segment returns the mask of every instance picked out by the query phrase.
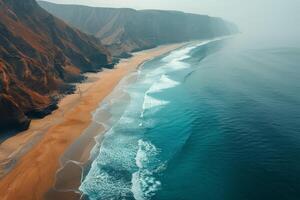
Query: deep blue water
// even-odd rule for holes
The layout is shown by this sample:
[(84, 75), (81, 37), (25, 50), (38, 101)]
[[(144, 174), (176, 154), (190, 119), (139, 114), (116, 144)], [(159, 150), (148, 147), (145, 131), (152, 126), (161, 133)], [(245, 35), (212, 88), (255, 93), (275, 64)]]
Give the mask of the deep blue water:
[(187, 45), (187, 46), (155, 59), (144, 64), (138, 73), (132, 75), (130, 79), (137, 79), (118, 88), (123, 94), (122, 98), (116, 95), (100, 106), (95, 115), (96, 121), (104, 110), (111, 113), (110, 126), (103, 141), (93, 149), (94, 161), (80, 188), (88, 199), (136, 199), (179, 200), (300, 200), (300, 48), (256, 48), (240, 44), (238, 39), (227, 39)]

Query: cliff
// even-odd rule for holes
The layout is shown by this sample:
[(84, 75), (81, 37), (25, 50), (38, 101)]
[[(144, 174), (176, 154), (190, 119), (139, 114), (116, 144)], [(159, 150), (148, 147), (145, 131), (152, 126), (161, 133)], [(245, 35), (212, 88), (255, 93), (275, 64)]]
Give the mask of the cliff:
[(205, 39), (232, 34), (238, 32), (235, 25), (219, 18), (173, 11), (145, 10), (138, 11), (133, 9), (98, 8), (75, 5), (61, 5), (40, 1), (39, 4), (51, 13), (67, 22), (69, 24), (89, 34), (91, 34), (101, 39), (102, 43), (106, 45), (115, 55), (120, 55), (125, 53), (149, 48), (163, 44), (200, 39)]
[(97, 71), (111, 62), (110, 54), (106, 48), (95, 37), (86, 35), (78, 30), (70, 27), (62, 21), (54, 17), (43, 9), (33, 0), (0, 0), (0, 132), (10, 130), (19, 131), (28, 128), (31, 118), (42, 117), (52, 112), (56, 107), (57, 99), (60, 94), (64, 94), (72, 90), (71, 82), (79, 81), (83, 79), (82, 73), (89, 71)]

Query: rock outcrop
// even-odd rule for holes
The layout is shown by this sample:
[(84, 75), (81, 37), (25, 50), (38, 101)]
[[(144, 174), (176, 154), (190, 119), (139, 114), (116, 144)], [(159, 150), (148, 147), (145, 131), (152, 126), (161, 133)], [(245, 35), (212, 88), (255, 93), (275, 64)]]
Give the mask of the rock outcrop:
[(72, 82), (80, 81), (84, 78), (81, 73), (91, 71), (97, 71), (111, 63), (111, 57), (108, 51), (97, 38), (80, 32), (79, 30), (72, 28), (62, 21), (51, 15), (37, 4), (35, 0), (0, 0), (0, 133), (6, 130), (14, 130), (19, 131), (28, 128), (31, 118), (42, 117), (52, 112), (52, 110), (57, 108), (56, 104), (59, 95), (72, 91), (74, 88), (69, 84)]

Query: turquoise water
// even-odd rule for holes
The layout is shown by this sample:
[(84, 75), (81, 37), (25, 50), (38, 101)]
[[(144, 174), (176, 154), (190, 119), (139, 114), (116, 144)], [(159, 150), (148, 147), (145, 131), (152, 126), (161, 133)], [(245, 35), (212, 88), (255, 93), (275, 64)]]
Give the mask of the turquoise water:
[(109, 112), (111, 116), (109, 121), (105, 121), (105, 125), (109, 128), (103, 140), (93, 149), (92, 156), (94, 160), (80, 188), (87, 199), (119, 199), (196, 200), (200, 199), (209, 200), (300, 200), (300, 194), (300, 48), (255, 48), (239, 43), (239, 38), (194, 43), (145, 63), (137, 73), (131, 75), (118, 89), (118, 94), (107, 100), (95, 113), (94, 119), (100, 123), (104, 123), (101, 119), (101, 112)]

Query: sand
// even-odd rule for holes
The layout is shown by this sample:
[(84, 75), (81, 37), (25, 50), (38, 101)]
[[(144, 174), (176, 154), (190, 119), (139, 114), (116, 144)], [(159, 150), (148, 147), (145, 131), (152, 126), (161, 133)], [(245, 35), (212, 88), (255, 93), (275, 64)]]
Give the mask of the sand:
[[(97, 108), (99, 104), (118, 84), (122, 78), (137, 69), (137, 67), (146, 61), (180, 47), (184, 44), (174, 44), (172, 45), (167, 45), (136, 53), (132, 58), (124, 60), (117, 65), (115, 69), (110, 70), (106, 70), (100, 73), (92, 74), (88, 75), (88, 81), (79, 85), (76, 93), (63, 98), (59, 104), (59, 109), (52, 114), (42, 119), (33, 121), (30, 127), (30, 129), (15, 136), (10, 138), (0, 145), (0, 176), (2, 176), (0, 183), (0, 194), (1, 200), (23, 200), (44, 199), (46, 193), (53, 187), (55, 180), (55, 175), (60, 166), (60, 158), (67, 148), (76, 141), (92, 122), (92, 117), (91, 113)], [(75, 194), (67, 194), (65, 199), (73, 199)], [(85, 157), (89, 155), (86, 150), (81, 156)]]

